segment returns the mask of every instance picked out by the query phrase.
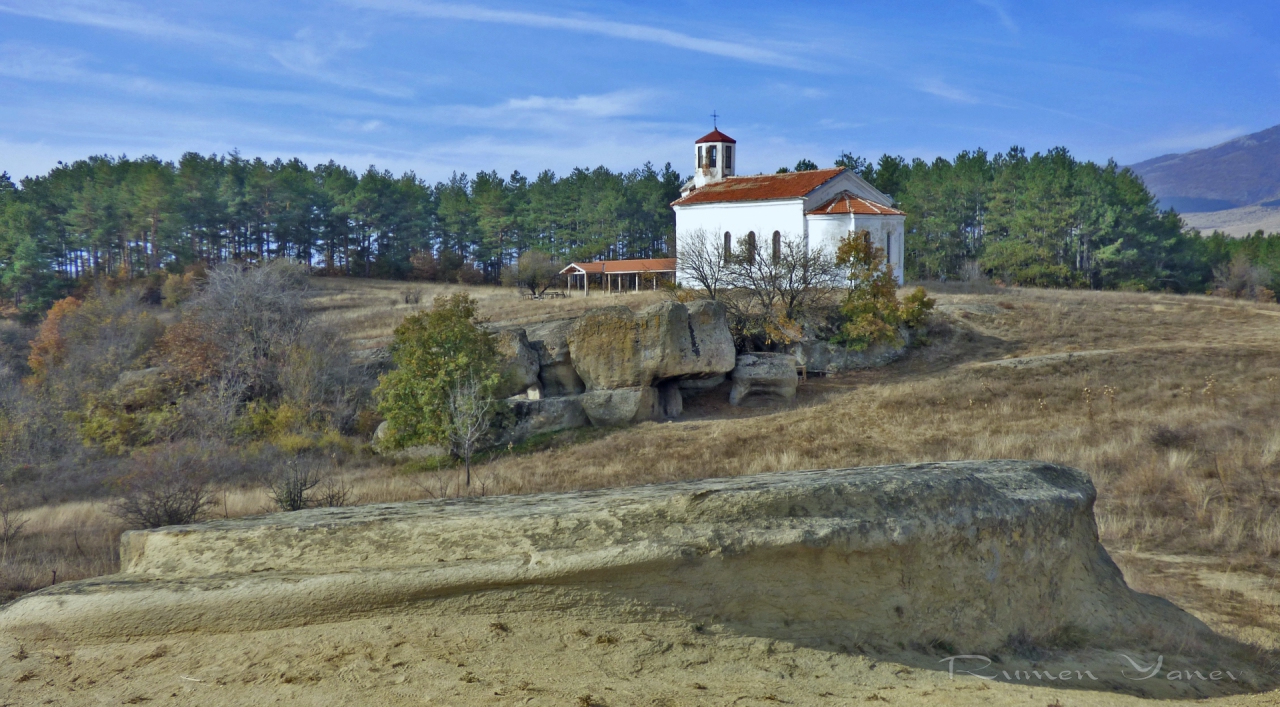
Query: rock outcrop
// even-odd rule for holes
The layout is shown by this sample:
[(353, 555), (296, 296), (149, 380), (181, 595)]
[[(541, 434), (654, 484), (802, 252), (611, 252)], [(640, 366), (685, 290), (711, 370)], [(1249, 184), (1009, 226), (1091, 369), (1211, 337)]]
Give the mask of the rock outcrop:
[(591, 424), (597, 427), (618, 426), (662, 418), (662, 401), (658, 389), (652, 386), (639, 386), (635, 387), (587, 391), (581, 396), (582, 406)]
[(539, 385), (539, 356), (531, 346), (524, 329), (501, 329), (494, 333), (494, 340), (500, 359), (502, 370), (502, 377), (495, 393), (496, 397), (503, 398), (525, 393), (531, 388)]
[(588, 421), (583, 405), (582, 396), (564, 396), (551, 398), (531, 399), (508, 399), (511, 410), (511, 421), (508, 425), (496, 430), (493, 442), (494, 446), (500, 446), (512, 442), (518, 442), (532, 435), (555, 432), (586, 426)]
[(846, 348), (836, 344), (815, 339), (808, 339), (793, 343), (788, 348), (789, 352), (795, 356), (798, 364), (811, 372), (836, 373), (844, 371), (864, 369), (886, 365), (902, 357), (917, 332), (903, 326), (899, 332), (903, 340), (902, 344), (877, 344), (860, 351)]
[(784, 401), (789, 401), (795, 398), (798, 382), (795, 357), (789, 354), (775, 353), (752, 353), (738, 356), (731, 376), (733, 383), (730, 393), (729, 401), (731, 405), (739, 405), (749, 396), (756, 398), (765, 398)]
[(526, 327), (525, 331), (531, 346), (538, 356), (539, 371), (538, 376), (544, 396), (552, 396), (576, 395), (585, 391), (585, 385), (573, 367), (567, 337), (576, 320), (569, 319), (537, 324)]
[(995, 650), (1013, 636), (1042, 636), (1065, 627), (1102, 645), (1115, 636), (1174, 634), (1190, 639), (1208, 634), (1203, 624), (1163, 600), (1132, 592), (1099, 542), (1092, 512), (1095, 490), (1085, 473), (1039, 462), (981, 461), (781, 473), (588, 492), (462, 499), (312, 510), (127, 533), (121, 538), (121, 574), (51, 586), (0, 609), (0, 633), (84, 641), (198, 632), (261, 630), (413, 610), (448, 615), (546, 610), (593, 615), (688, 617), (744, 634), (826, 645), (936, 644), (943, 642), (961, 653)]
[(664, 302), (635, 313), (623, 306), (607, 307), (591, 311), (576, 320), (567, 337), (574, 368), (589, 390), (599, 390), (651, 386), (657, 381), (690, 377), (705, 377), (725, 373), (734, 368), (734, 348), (722, 305), (711, 301), (699, 301), (688, 306), (675, 302)]

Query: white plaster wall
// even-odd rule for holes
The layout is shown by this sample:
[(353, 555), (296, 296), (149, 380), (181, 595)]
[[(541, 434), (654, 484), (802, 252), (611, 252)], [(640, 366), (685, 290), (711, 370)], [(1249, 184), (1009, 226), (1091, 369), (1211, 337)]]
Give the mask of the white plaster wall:
[(758, 247), (771, 242), (772, 234), (776, 229), (788, 238), (804, 238), (806, 222), (801, 199), (752, 202), (735, 202), (675, 207), (677, 242), (678, 251), (681, 236), (701, 229), (711, 236), (721, 239), (726, 231), (731, 233), (735, 249), (744, 240), (748, 232), (756, 232)]
[(809, 215), (810, 247), (825, 249), (829, 254), (834, 255), (840, 241), (848, 232), (866, 230), (870, 233), (874, 244), (886, 251), (899, 284), (904, 283), (903, 264), (905, 217), (896, 215), (870, 216), (842, 214), (838, 215)]

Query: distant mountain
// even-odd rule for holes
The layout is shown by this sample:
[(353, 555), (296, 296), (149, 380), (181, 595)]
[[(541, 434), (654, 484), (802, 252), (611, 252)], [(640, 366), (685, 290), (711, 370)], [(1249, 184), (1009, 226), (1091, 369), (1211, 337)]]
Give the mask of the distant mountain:
[(1181, 212), (1213, 212), (1247, 206), (1280, 207), (1280, 125), (1263, 131), (1237, 138), (1213, 147), (1158, 157), (1130, 166), (1144, 180), (1148, 188), (1160, 201), (1162, 207), (1175, 209)]

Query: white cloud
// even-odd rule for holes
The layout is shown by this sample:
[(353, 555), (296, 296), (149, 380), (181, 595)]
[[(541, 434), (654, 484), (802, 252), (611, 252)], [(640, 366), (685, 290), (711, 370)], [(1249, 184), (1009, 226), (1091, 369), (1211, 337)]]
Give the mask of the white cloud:
[(57, 51), (38, 45), (22, 42), (8, 42), (0, 45), (0, 76), (30, 81), (65, 82), (81, 78), (84, 74), (79, 65), (82, 55), (64, 50)]
[(343, 88), (360, 90), (396, 98), (411, 98), (414, 94), (412, 90), (402, 86), (386, 84), (361, 73), (334, 66), (335, 60), (344, 52), (361, 49), (365, 46), (364, 42), (354, 40), (342, 33), (332, 34), (322, 34), (310, 28), (304, 28), (297, 32), (292, 40), (273, 43), (267, 51), (278, 64), (290, 72)]
[(977, 4), (991, 10), (1001, 24), (1012, 34), (1019, 34), (1020, 28), (1002, 4), (996, 0), (975, 0)]
[(798, 68), (804, 68), (806, 63), (792, 56), (760, 46), (762, 41), (732, 42), (699, 37), (652, 26), (619, 22), (587, 16), (559, 16), (527, 12), (496, 10), (473, 5), (426, 2), (415, 0), (342, 0), (347, 4), (355, 7), (437, 19), (449, 19), (572, 31), (664, 45), (681, 49), (761, 64)]
[(917, 82), (917, 89), (926, 93), (955, 102), (970, 104), (979, 104), (980, 100), (968, 92), (938, 79), (924, 79)]
[(101, 28), (163, 39), (204, 43), (214, 42), (248, 47), (247, 41), (235, 36), (173, 23), (132, 4), (113, 0), (0, 0), (0, 12), (57, 22)]

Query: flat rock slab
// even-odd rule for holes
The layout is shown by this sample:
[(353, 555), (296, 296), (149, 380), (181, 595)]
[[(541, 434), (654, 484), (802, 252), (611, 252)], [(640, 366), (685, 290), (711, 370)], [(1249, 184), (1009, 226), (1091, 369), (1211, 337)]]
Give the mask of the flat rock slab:
[(122, 574), (58, 585), (25, 597), (0, 611), (0, 634), (96, 641), (182, 632), (244, 631), (340, 621), (387, 613), (442, 612), (453, 615), (526, 611), (581, 612), (614, 617), (692, 617), (751, 635), (814, 643), (858, 645), (946, 645), (958, 651), (994, 650), (1014, 635), (1041, 636), (1066, 629), (1102, 644), (1119, 635), (1171, 635), (1185, 641), (1213, 640), (1206, 626), (1166, 601), (1132, 592), (1098, 541), (1093, 515), (1094, 487), (1083, 472), (1050, 464), (1020, 461), (981, 461), (779, 473), (585, 492), (418, 502), (315, 510), (126, 533), (122, 540)]

